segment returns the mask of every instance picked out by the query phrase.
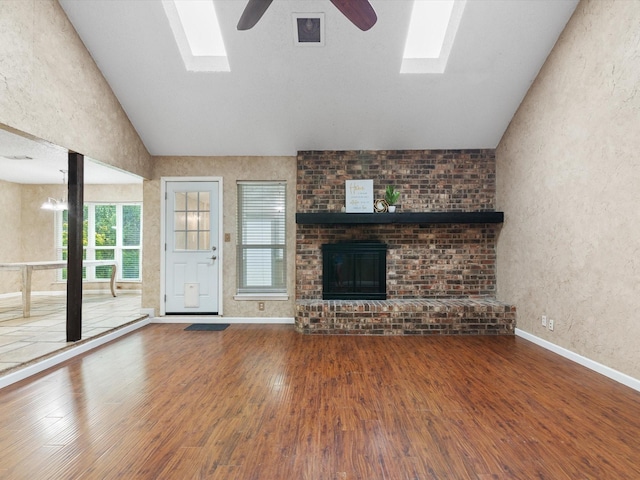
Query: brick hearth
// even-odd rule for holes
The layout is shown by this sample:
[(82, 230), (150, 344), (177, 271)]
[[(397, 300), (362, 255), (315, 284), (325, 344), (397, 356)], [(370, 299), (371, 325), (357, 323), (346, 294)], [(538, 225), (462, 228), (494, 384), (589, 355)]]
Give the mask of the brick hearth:
[(415, 299), (408, 300), (299, 300), (296, 305), (296, 322), (295, 327), (298, 332), (308, 334), (352, 334), (375, 335), (480, 335), (513, 334), (515, 323), (515, 308), (490, 299)]

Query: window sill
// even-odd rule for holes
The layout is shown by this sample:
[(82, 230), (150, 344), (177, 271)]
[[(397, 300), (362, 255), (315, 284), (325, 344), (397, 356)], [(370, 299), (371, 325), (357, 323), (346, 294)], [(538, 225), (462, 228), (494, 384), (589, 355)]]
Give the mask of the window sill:
[(239, 301), (289, 301), (289, 295), (285, 294), (266, 294), (237, 294), (233, 296), (234, 300)]

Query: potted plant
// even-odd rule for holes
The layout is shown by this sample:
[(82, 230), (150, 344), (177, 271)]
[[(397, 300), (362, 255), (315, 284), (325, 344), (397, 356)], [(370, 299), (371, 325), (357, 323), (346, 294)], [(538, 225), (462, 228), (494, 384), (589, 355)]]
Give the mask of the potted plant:
[(388, 210), (390, 213), (394, 213), (396, 208), (395, 203), (397, 202), (400, 195), (399, 191), (392, 185), (388, 185), (385, 190), (385, 200), (388, 205)]

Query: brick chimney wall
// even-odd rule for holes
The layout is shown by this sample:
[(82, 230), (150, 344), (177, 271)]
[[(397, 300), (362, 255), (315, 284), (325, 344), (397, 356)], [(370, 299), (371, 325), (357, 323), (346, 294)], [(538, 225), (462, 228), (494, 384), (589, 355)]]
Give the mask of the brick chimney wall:
[[(296, 231), (296, 300), (322, 299), (322, 244), (353, 240), (381, 241), (388, 244), (387, 271), (387, 299), (496, 297), (496, 245), (500, 224), (465, 225), (461, 224), (424, 225), (407, 224), (327, 225), (298, 225)], [(384, 198), (385, 187), (391, 183), (400, 191), (397, 212), (471, 212), (495, 210), (495, 151), (491, 149), (476, 150), (360, 151), (299, 151), (297, 162), (297, 213), (316, 213), (339, 212), (345, 203), (345, 179), (374, 179), (374, 198)]]

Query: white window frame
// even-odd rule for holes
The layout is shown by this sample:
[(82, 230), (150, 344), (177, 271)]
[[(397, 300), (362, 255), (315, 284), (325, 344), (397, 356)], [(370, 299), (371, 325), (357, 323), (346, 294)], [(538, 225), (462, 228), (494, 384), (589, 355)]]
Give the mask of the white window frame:
[[(99, 250), (114, 250), (114, 256), (118, 266), (116, 280), (121, 283), (128, 282), (139, 283), (142, 279), (142, 255), (143, 241), (142, 237), (143, 231), (142, 202), (85, 202), (84, 207), (88, 209), (87, 246), (83, 246), (85, 260), (95, 260), (95, 253)], [(95, 212), (96, 206), (116, 206), (116, 245), (112, 246), (100, 247), (95, 247)], [(136, 246), (125, 246), (123, 239), (123, 210), (124, 206), (140, 206), (140, 243)], [(138, 278), (123, 278), (124, 269), (123, 254), (124, 250), (139, 250)], [(67, 247), (62, 245), (63, 219), (63, 211), (56, 211), (56, 227), (55, 238), (56, 256), (59, 261), (64, 259), (63, 252), (67, 251)], [(96, 266), (83, 267), (83, 280), (93, 282), (110, 282), (110, 278), (96, 278)], [(66, 282), (64, 275), (66, 270), (58, 269), (58, 281)]]
[[(287, 208), (287, 185), (285, 181), (237, 181), (237, 242), (236, 246), (237, 254), (237, 294), (234, 298), (239, 300), (260, 298), (265, 299), (288, 299), (287, 284)], [(261, 244), (243, 244), (243, 209), (241, 194), (242, 189), (252, 185), (257, 186), (282, 186), (284, 190), (277, 195), (283, 202), (279, 218), (280, 223), (278, 227), (282, 243), (274, 241)], [(258, 271), (257, 277), (272, 277), (269, 285), (247, 285), (245, 282), (247, 278), (247, 265), (243, 262), (245, 250), (250, 250), (251, 248), (270, 249), (274, 252), (279, 251), (281, 258), (281, 264), (278, 270), (271, 269), (266, 276)], [(275, 205), (276, 199), (264, 198), (262, 205), (267, 208), (271, 205)], [(274, 278), (279, 276), (282, 280), (278, 283), (274, 283)]]

